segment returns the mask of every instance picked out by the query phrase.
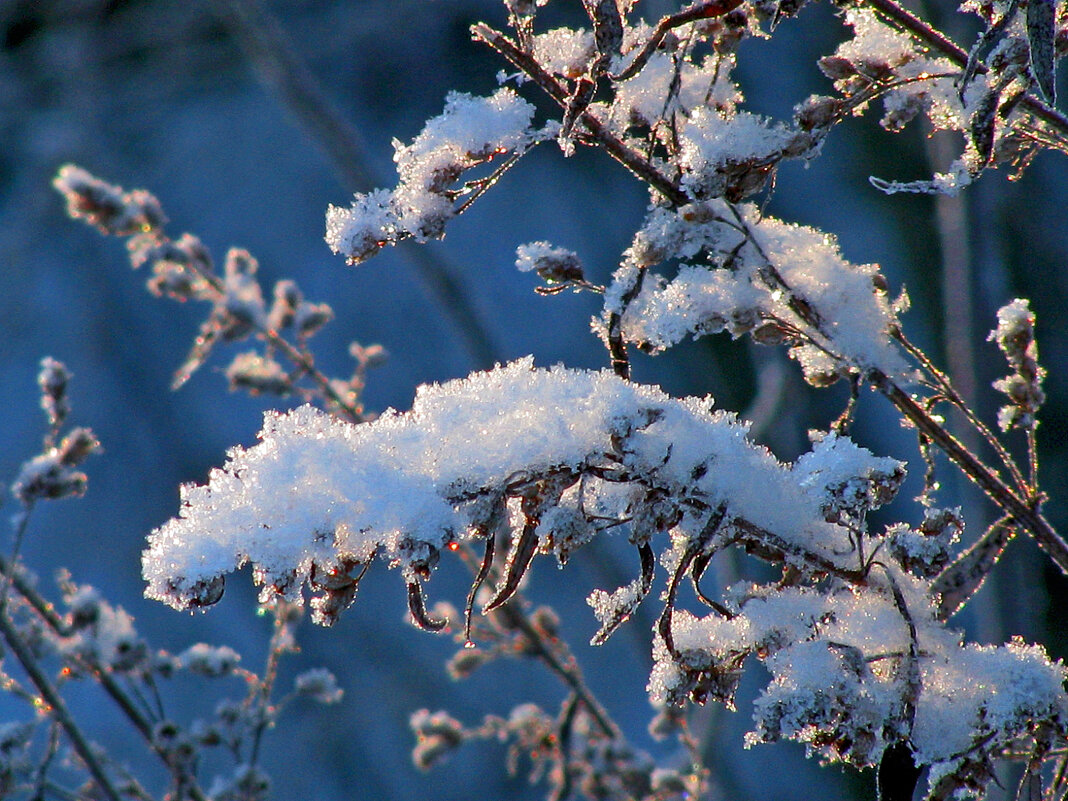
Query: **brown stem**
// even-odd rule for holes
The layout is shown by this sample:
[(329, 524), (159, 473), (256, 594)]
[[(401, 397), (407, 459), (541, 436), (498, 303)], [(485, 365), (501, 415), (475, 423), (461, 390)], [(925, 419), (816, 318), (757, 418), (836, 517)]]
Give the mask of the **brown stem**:
[(933, 419), (920, 404), (879, 371), (872, 371), (869, 377), (873, 384), (919, 431), (933, 442), (978, 486), (1007, 514), (1029, 533), (1059, 568), (1068, 576), (1068, 545), (1038, 511), (1019, 497), (995, 474), (969, 451), (941, 425)]
[(645, 65), (669, 30), (700, 19), (725, 15), (741, 5), (741, 0), (708, 0), (704, 2), (699, 2), (688, 8), (662, 18), (653, 33), (626, 68), (617, 75), (611, 77), (616, 81), (624, 81), (635, 76)]
[[(609, 154), (675, 206), (684, 205), (690, 201), (686, 194), (648, 159), (638, 151), (630, 147), (609, 130), (594, 114), (587, 110), (580, 115), (579, 119), (590, 137), (604, 147)], [(471, 27), (473, 38), (490, 46), (529, 77), (566, 111), (570, 95), (566, 87), (545, 71), (531, 55), (523, 52), (520, 48), (503, 34), (482, 23), (477, 23)]]
[[(510, 628), (521, 631), (525, 635), (534, 654), (538, 658), (571, 689), (593, 717), (598, 726), (607, 737), (621, 739), (623, 734), (611, 719), (608, 713), (586, 685), (580, 669), (564, 642), (557, 640), (550, 641), (532, 624), (523, 610), (524, 600), (521, 593), (516, 592), (509, 601), (497, 609), (496, 614), (502, 615)], [(460, 548), (460, 555), (471, 570), (480, 573), (483, 560), (477, 559), (465, 545)], [(491, 531), (487, 536), (493, 536)]]
[(527, 636), (533, 650), (545, 663), (578, 697), (606, 736), (613, 739), (622, 739), (622, 734), (607, 712), (586, 685), (581, 673), (573, 658), (568, 654), (561, 658), (530, 622), (518, 606), (517, 599), (513, 598), (512, 602), (506, 604), (497, 611), (506, 617), (508, 624), (523, 632)]
[[(874, 8), (888, 17), (962, 68), (968, 63), (968, 53), (939, 31), (892, 0), (867, 0)], [(1034, 116), (1044, 121), (1063, 134), (1068, 135), (1068, 118), (1035, 96), (1028, 94), (1023, 98), (1022, 103)], [(976, 72), (984, 75), (989, 69), (981, 63), (977, 67)]]

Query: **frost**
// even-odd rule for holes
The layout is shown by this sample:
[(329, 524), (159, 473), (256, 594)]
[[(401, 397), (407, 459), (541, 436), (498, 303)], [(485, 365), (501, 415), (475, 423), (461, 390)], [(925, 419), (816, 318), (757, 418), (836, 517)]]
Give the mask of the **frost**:
[(534, 55), (540, 65), (548, 72), (570, 78), (576, 78), (584, 74), (596, 54), (596, 46), (592, 32), (582, 29), (556, 28), (534, 36)]
[(224, 676), (232, 673), (240, 661), (240, 655), (229, 646), (210, 646), (204, 643), (199, 643), (190, 647), (183, 652), (178, 657), (182, 666), (194, 673), (210, 677)]
[(331, 704), (338, 703), (343, 698), (344, 692), (337, 684), (336, 676), (325, 668), (316, 668), (303, 672), (294, 679), (294, 689), (297, 694), (310, 698), (324, 704)]
[[(916, 765), (933, 765), (931, 783), (956, 769), (964, 756), (981, 749), (988, 754), (1029, 732), (1035, 720), (1044, 720), (1063, 730), (1068, 709), (1062, 664), (1051, 662), (1042, 648), (1016, 640), (1005, 646), (962, 645), (958, 636), (938, 622), (921, 580), (897, 572), (892, 580), (900, 587), (918, 637), (914, 645), (889, 585), (872, 574), (868, 592), (842, 586), (827, 593), (811, 588), (752, 587), (739, 590), (735, 616), (676, 614), (672, 629), (676, 656), (658, 640), (649, 690), (654, 703), (678, 703), (688, 694), (709, 689), (734, 692), (729, 678), (749, 653), (764, 661), (773, 678), (754, 706), (755, 729), (746, 736), (747, 746), (790, 738), (803, 743), (826, 760), (850, 762), (861, 767), (877, 764), (886, 746), (906, 736), (913, 747)], [(914, 679), (909, 679), (909, 659), (918, 660)]]
[[(666, 51), (653, 54), (646, 65), (639, 73), (618, 85), (610, 113), (617, 125), (624, 127), (636, 123), (652, 126), (675, 113), (687, 114), (707, 106), (731, 115), (742, 98), (739, 88), (729, 79), (733, 62), (731, 58), (707, 57), (699, 67), (688, 60), (677, 65)], [(677, 89), (672, 92), (672, 85), (677, 80)]]

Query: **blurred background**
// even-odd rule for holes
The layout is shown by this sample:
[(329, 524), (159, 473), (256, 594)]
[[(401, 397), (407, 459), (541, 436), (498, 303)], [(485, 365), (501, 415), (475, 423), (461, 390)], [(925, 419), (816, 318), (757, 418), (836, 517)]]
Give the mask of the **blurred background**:
[[(73, 423), (93, 427), (105, 450), (87, 464), (91, 486), (85, 498), (39, 506), (22, 552), (47, 589), (60, 565), (132, 613), (151, 644), (177, 652), (198, 641), (232, 645), (253, 669), (261, 664), (271, 624), (256, 614), (250, 575), (230, 579), (225, 600), (206, 614), (187, 616), (141, 598), (140, 555), (146, 534), (176, 513), (179, 484), (204, 480), (233, 444), (253, 445), (263, 411), (286, 401), (227, 392), (223, 369), (235, 351), (222, 350), (177, 393), (168, 388), (208, 309), (152, 297), (128, 264), (122, 244), (67, 218), (50, 182), (61, 164), (73, 162), (127, 189), (143, 187), (158, 195), (170, 221), (169, 234), (196, 233), (220, 261), (228, 246), (246, 247), (259, 259), (262, 284), (293, 277), (311, 302), (330, 302), (337, 317), (313, 342), (319, 365), (331, 376), (351, 373), (350, 341), (384, 345), (391, 358), (371, 374), (364, 400), (369, 409), (408, 408), (416, 386), (533, 353), (537, 363), (601, 369), (609, 360), (587, 324), (600, 307), (592, 294), (538, 297), (533, 276), (515, 271), (515, 246), (540, 238), (578, 252), (592, 281), (605, 282), (644, 215), (647, 193), (628, 173), (602, 155), (581, 151), (569, 160), (550, 145), (535, 150), (427, 250), (452, 284), (452, 300), (433, 287), (414, 247), (385, 253), (353, 269), (322, 242), (327, 204), (347, 205), (360, 180), (393, 187), (392, 138), (408, 141), (441, 109), (449, 89), (487, 95), (505, 64), (470, 40), (470, 23), (505, 24), (503, 4), (489, 0), (267, 0), (243, 18), (224, 3), (171, 0), (0, 0), (0, 327), (0, 477), (10, 484), (23, 461), (38, 452), (45, 427), (35, 379), (40, 359), (49, 354), (72, 369)], [(986, 339), (997, 308), (1017, 296), (1032, 300), (1049, 398), (1039, 431), (1047, 516), (1064, 532), (1068, 416), (1064, 367), (1068, 360), (1068, 229), (1063, 220), (1068, 158), (1043, 153), (1019, 181), (994, 171), (957, 201), (878, 194), (867, 177), (916, 180), (947, 164), (958, 144), (914, 126), (895, 136), (879, 129), (877, 112), (840, 126), (811, 165), (787, 164), (780, 170), (767, 213), (834, 233), (850, 261), (881, 263), (894, 291), (906, 285), (914, 302), (905, 331), (946, 367), (989, 422), (999, 402), (988, 384), (1003, 373), (1002, 357)], [(263, 763), (274, 778), (274, 798), (460, 801), (472, 797), (541, 798), (545, 791), (507, 774), (500, 746), (471, 746), (429, 775), (412, 767), (408, 716), (418, 708), (447, 709), (467, 725), (529, 699), (555, 712), (565, 692), (539, 665), (498, 662), (458, 684), (443, 669), (456, 644), (407, 626), (403, 584), (380, 564), (364, 579), (358, 601), (332, 630), (301, 627), (302, 653), (286, 661), (287, 674), (322, 665), (337, 674), (346, 699), (332, 708), (295, 704), (266, 741)], [(712, 394), (721, 407), (761, 414), (760, 438), (785, 460), (806, 449), (808, 428), (825, 428), (843, 407), (845, 390), (809, 391), (781, 352), (717, 338), (683, 345), (661, 358), (637, 357), (634, 376), (677, 394)], [(644, 697), (653, 610), (647, 610), (597, 650), (584, 645), (598, 627), (583, 599), (593, 586), (611, 590), (638, 570), (627, 543), (607, 541), (576, 556), (563, 579), (546, 559), (536, 563), (529, 596), (552, 600), (593, 688), (633, 741), (667, 765), (684, 758), (673, 743), (655, 743), (645, 731), (652, 711)], [(753, 676), (735, 714), (716, 710), (702, 717), (716, 797), (770, 799), (871, 797), (871, 777), (816, 767), (791, 746), (740, 749), (759, 675)], [(1063, 614), (1068, 585), (1028, 541), (1011, 544), (1002, 570), (956, 624), (980, 642), (1002, 642), (1011, 634), (1046, 643), (1055, 657), (1068, 656)], [(751, 109), (784, 120), (807, 95), (832, 91), (814, 63), (847, 34), (827, 3), (782, 24), (772, 40), (743, 42), (737, 74)], [(911, 461), (913, 477), (886, 518), (917, 522), (920, 464), (913, 440), (884, 401), (870, 393), (863, 395), (855, 439), (876, 452)], [(263, 57), (288, 58), (359, 145), (363, 165), (332, 148), (322, 115), (308, 115)], [(140, 765), (138, 740), (87, 686), (71, 699), (92, 734), (121, 759)], [(972, 538), (990, 522), (991, 507), (944, 470), (942, 504), (963, 504)], [(213, 702), (198, 684), (162, 688), (176, 719), (209, 714)], [(431, 597), (462, 605), (467, 583), (462, 567), (445, 564), (428, 587)], [(975, 34), (940, 0), (924, 10), (967, 46)], [(546, 22), (582, 25), (581, 4), (558, 0)], [(661, 0), (641, 0), (637, 10), (651, 21), (674, 7)], [(8, 703), (5, 720), (30, 714)]]

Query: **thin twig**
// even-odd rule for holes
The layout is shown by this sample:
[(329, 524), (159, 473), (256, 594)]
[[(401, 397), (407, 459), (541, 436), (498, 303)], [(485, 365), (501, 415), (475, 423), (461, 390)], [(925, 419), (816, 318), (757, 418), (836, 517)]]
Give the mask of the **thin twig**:
[(25, 642), (4, 608), (0, 610), (0, 634), (49, 708), (46, 712), (62, 727), (74, 750), (85, 765), (101, 792), (111, 801), (121, 801), (121, 795), (108, 776), (89, 743), (68, 710), (59, 692), (41, 669), (33, 652)]
[[(962, 68), (968, 64), (968, 52), (940, 32), (893, 0), (867, 0), (874, 8), (893, 20), (921, 40)], [(1044, 121), (1064, 135), (1068, 137), (1068, 118), (1055, 109), (1031, 94), (1027, 94), (1021, 102), (1034, 116)], [(980, 74), (985, 74), (989, 69), (981, 62), (975, 70)]]
[(969, 422), (992, 448), (1010, 472), (1020, 492), (1028, 492), (1028, 485), (1012, 457), (993, 433), (978, 417), (966, 400), (956, 389), (949, 376), (939, 369), (923, 351), (908, 340), (901, 330), (896, 330), (892, 335), (920, 364), (935, 380), (941, 392), (950, 403), (963, 413)]
[(873, 384), (919, 431), (930, 439), (977, 485), (1004, 511), (1029, 533), (1059, 568), (1068, 576), (1068, 546), (1039, 511), (1020, 498), (994, 473), (926, 412), (921, 405), (878, 370), (870, 372), (869, 378)]
[[(602, 145), (609, 154), (659, 193), (667, 200), (677, 206), (685, 205), (690, 199), (678, 186), (642, 154), (622, 141), (595, 115), (587, 110), (580, 115), (579, 120), (585, 128), (590, 138)], [(544, 70), (532, 56), (524, 52), (507, 37), (484, 23), (476, 23), (471, 29), (473, 37), (489, 46), (526, 74), (562, 108), (566, 109), (570, 95), (566, 87)]]
[[(548, 642), (541, 632), (531, 623), (524, 610), (527, 603), (520, 592), (516, 592), (507, 603), (496, 609), (495, 613), (503, 616), (509, 627), (521, 631), (527, 639), (534, 654), (538, 658), (568, 686), (586, 708), (604, 734), (609, 738), (622, 739), (622, 734), (605, 709), (586, 684), (580, 669), (565, 643), (558, 639)], [(482, 561), (464, 544), (458, 551), (466, 565), (477, 575), (481, 573)], [(486, 536), (494, 537), (492, 532)]]
[(611, 77), (616, 81), (625, 81), (635, 76), (646, 64), (668, 31), (697, 20), (725, 15), (739, 6), (742, 0), (706, 0), (683, 10), (663, 17), (649, 38), (635, 56), (631, 63), (617, 75)]

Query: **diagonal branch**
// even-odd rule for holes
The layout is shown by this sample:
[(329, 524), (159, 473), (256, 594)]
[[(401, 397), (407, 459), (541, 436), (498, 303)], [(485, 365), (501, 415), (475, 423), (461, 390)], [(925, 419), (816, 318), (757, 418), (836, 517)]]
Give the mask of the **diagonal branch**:
[[(962, 68), (968, 64), (970, 54), (946, 36), (893, 0), (865, 0), (875, 9), (888, 17), (922, 41)], [(1068, 117), (1028, 92), (1020, 103), (1036, 117), (1047, 123), (1063, 135), (1068, 136)], [(979, 63), (975, 71), (983, 75), (989, 70), (984, 64)]]
[(1068, 545), (1035, 507), (1029, 505), (1015, 493), (994, 473), (955, 438), (916, 401), (881, 372), (874, 371), (868, 376), (875, 387), (924, 435), (937, 445), (947, 456), (960, 469), (993, 500), (995, 504), (1031, 535), (1063, 573), (1068, 574)]
[[(647, 158), (638, 151), (630, 147), (618, 137), (595, 115), (588, 110), (579, 115), (579, 120), (585, 128), (590, 138), (600, 144), (609, 154), (675, 206), (685, 205), (690, 199), (675, 182), (665, 175)], [(491, 47), (529, 77), (553, 99), (562, 108), (567, 109), (570, 96), (568, 88), (543, 69), (533, 56), (524, 52), (506, 36), (483, 23), (476, 23), (471, 29), (473, 37)]]

